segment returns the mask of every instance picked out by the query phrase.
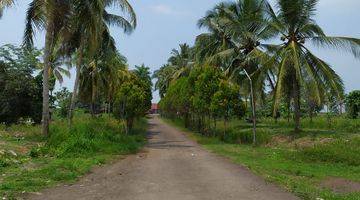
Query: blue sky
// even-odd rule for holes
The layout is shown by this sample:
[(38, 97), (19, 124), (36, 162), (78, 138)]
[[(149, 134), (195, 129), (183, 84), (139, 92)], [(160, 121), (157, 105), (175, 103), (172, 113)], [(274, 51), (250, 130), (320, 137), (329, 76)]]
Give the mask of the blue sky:
[[(127, 57), (130, 67), (144, 63), (150, 67), (154, 71), (167, 61), (171, 49), (176, 48), (179, 43), (185, 43), (193, 44), (195, 37), (203, 31), (198, 29), (196, 25), (197, 20), (205, 14), (206, 11), (222, 0), (129, 0), (132, 4), (138, 16), (138, 26), (135, 32), (131, 35), (125, 35), (118, 29), (112, 29), (113, 35), (117, 41), (117, 45), (121, 53)], [(347, 36), (360, 38), (360, 11), (360, 0), (320, 0), (318, 7), (318, 13), (316, 20), (328, 35), (341, 36)], [(331, 50), (319, 50), (314, 48), (316, 54), (330, 63), (338, 74), (343, 78), (347, 91), (360, 89), (360, 60), (354, 59), (351, 55)], [(0, 45), (8, 43), (17, 44), (21, 43), (24, 27), (25, 13), (29, 0), (22, 0), (14, 7), (6, 11), (3, 17), (0, 21)], [(41, 48), (43, 45), (43, 33), (38, 33), (36, 41), (37, 46)], [(67, 79), (63, 85), (72, 88), (73, 83), (73, 79)], [(154, 92), (154, 102), (158, 101), (158, 95)]]

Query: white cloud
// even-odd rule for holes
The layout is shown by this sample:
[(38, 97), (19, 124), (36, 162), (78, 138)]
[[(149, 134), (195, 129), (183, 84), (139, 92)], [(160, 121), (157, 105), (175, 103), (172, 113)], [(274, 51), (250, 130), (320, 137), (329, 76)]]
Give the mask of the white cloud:
[(187, 13), (180, 11), (176, 10), (169, 6), (164, 4), (157, 4), (159, 5), (150, 6), (150, 9), (154, 12), (159, 14), (168, 15), (184, 15)]

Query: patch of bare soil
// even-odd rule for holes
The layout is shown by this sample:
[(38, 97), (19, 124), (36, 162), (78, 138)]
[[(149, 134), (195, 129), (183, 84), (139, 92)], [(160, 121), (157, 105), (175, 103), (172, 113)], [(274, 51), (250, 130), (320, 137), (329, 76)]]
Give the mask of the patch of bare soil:
[(271, 141), (266, 145), (269, 147), (283, 145), (287, 144), (291, 141), (291, 137), (284, 135), (277, 135), (273, 137), (272, 137)]
[(329, 178), (325, 180), (321, 183), (321, 185), (322, 187), (330, 189), (335, 192), (338, 193), (345, 193), (360, 192), (360, 182), (356, 182), (354, 181), (348, 180), (341, 178)]

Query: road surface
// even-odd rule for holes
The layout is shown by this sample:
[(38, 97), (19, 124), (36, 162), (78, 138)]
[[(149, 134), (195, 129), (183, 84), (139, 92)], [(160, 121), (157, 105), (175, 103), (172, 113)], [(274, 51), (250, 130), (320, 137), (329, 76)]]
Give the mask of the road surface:
[(104, 200), (212, 200), (290, 200), (298, 198), (274, 185), (266, 182), (261, 178), (254, 175), (248, 169), (232, 163), (228, 160), (219, 156), (210, 153), (188, 138), (180, 131), (164, 123), (155, 116), (149, 122), (149, 143), (144, 150), (144, 152), (134, 155), (110, 165), (96, 169), (90, 174), (84, 177), (76, 184), (69, 186), (62, 186), (46, 190), (28, 197), (29, 199), (50, 200)]

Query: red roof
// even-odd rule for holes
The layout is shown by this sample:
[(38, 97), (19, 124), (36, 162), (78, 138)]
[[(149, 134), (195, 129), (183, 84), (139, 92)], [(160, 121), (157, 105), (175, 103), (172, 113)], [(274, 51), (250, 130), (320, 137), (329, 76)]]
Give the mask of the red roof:
[(159, 108), (158, 104), (153, 103), (151, 107), (151, 110), (159, 110)]

